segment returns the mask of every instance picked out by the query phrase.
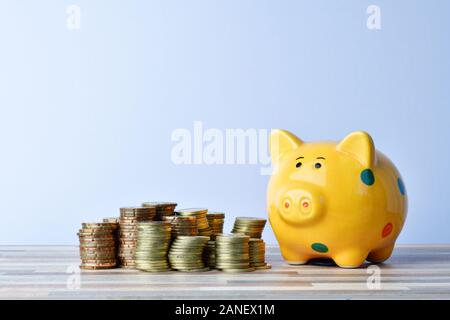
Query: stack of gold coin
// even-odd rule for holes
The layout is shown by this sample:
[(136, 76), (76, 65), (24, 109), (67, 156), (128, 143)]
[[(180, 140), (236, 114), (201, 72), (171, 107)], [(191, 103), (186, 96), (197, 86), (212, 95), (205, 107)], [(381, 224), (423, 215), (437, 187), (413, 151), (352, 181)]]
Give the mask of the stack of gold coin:
[(125, 268), (134, 268), (135, 264), (134, 259), (135, 248), (137, 239), (137, 223), (143, 221), (150, 221), (154, 219), (156, 212), (156, 207), (126, 207), (120, 209), (119, 247), (119, 251), (118, 253), (120, 265)]
[(176, 214), (178, 216), (184, 216), (182, 217), (189, 216), (196, 217), (198, 231), (198, 235), (202, 236), (206, 236), (210, 237), (212, 233), (211, 229), (208, 222), (207, 218), (206, 218), (208, 210), (207, 209), (199, 208), (191, 208), (187, 209), (182, 209), (177, 211)]
[(210, 240), (212, 241), (208, 241), (205, 247), (203, 258), (204, 261), (206, 266), (212, 269), (215, 268), (216, 263), (215, 256), (215, 241), (214, 241)]
[(216, 251), (215, 255), (216, 263), (216, 268), (226, 272), (241, 272), (254, 271), (254, 268), (250, 267), (249, 258), (249, 236), (242, 234), (231, 234), (229, 235), (221, 234), (216, 236)]
[(251, 238), (261, 238), (264, 227), (266, 223), (266, 219), (257, 218), (253, 217), (237, 217), (235, 221), (234, 226), (232, 230), (232, 233), (240, 233), (248, 235)]
[(250, 267), (252, 267), (256, 269), (270, 269), (271, 265), (266, 263), (265, 260), (265, 243), (262, 239), (252, 238), (249, 241), (249, 255)]
[(171, 230), (170, 223), (165, 221), (146, 221), (144, 222), (139, 222), (138, 224), (137, 241), (135, 255), (134, 254), (136, 268), (140, 270), (151, 272), (159, 272), (166, 271), (170, 269), (167, 259), (167, 254), (169, 249), (171, 237)]
[(194, 272), (206, 271), (210, 269), (204, 266), (203, 255), (206, 243), (209, 241), (209, 237), (205, 236), (178, 236), (174, 241), (171, 246), (169, 253), (169, 258), (170, 264), (172, 268), (179, 271)]
[(171, 223), (172, 235), (173, 239), (179, 236), (194, 236), (198, 235), (198, 231), (196, 217), (192, 216), (167, 216), (163, 218), (163, 221), (168, 221)]
[(108, 218), (103, 218), (103, 222), (108, 223), (112, 223), (117, 224), (117, 228), (119, 226), (120, 218), (116, 217), (106, 217)]
[(143, 208), (144, 207), (155, 207), (156, 209), (156, 215), (155, 220), (160, 221), (162, 221), (164, 217), (169, 216), (173, 216), (174, 214), (174, 210), (177, 205), (177, 203), (171, 202), (146, 202), (142, 203)]
[(96, 222), (92, 223), (82, 223), (82, 229), (80, 229), (78, 233), (80, 244), (80, 257), (82, 262), (80, 266), (81, 269), (100, 269), (113, 268), (117, 266), (117, 245), (116, 238), (117, 224), (113, 223), (99, 223)]
[(214, 239), (217, 234), (222, 234), (223, 232), (223, 227), (225, 216), (225, 214), (220, 212), (213, 212), (209, 211), (206, 217), (207, 217), (208, 223), (210, 227), (212, 232), (211, 239), (215, 240)]
[(119, 236), (120, 224), (119, 226), (120, 219), (117, 217), (106, 217), (108, 218), (103, 218), (103, 222), (106, 223), (110, 223), (115, 225), (116, 229), (115, 234), (116, 242), (117, 250), (118, 248), (118, 244)]

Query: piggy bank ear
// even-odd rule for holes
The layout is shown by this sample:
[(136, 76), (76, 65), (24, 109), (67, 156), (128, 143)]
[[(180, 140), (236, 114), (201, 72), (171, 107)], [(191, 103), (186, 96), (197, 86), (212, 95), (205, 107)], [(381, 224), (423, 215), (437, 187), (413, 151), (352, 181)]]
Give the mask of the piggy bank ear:
[(337, 150), (348, 154), (355, 158), (366, 168), (373, 167), (375, 160), (375, 150), (374, 143), (371, 137), (368, 133), (361, 131), (353, 132), (344, 138), (337, 146)]
[(300, 139), (290, 132), (285, 130), (276, 129), (271, 131), (270, 139), (269, 143), (271, 156), (273, 164), (277, 164), (282, 156), (286, 153), (292, 150), (296, 149), (304, 143)]

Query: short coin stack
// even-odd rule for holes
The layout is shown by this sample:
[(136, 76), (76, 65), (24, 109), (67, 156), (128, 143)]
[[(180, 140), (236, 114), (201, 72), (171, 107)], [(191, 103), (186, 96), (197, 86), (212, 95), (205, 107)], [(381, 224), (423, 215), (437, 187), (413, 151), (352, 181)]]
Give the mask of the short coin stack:
[(177, 205), (177, 203), (171, 202), (146, 202), (142, 203), (143, 208), (144, 207), (155, 207), (156, 209), (156, 215), (155, 220), (160, 221), (162, 221), (164, 217), (169, 216), (173, 216), (174, 214), (174, 210)]
[(240, 233), (248, 235), (251, 238), (261, 238), (262, 234), (264, 228), (266, 223), (266, 219), (257, 218), (253, 217), (237, 217), (235, 221), (232, 233)]
[(206, 266), (212, 269), (215, 268), (216, 263), (215, 256), (215, 241), (211, 240), (206, 244), (203, 256)]
[(171, 235), (171, 230), (170, 223), (165, 221), (146, 221), (144, 222), (139, 222), (137, 229), (137, 241), (135, 255), (134, 254), (136, 268), (143, 271), (154, 272), (159, 272), (166, 271), (170, 269), (167, 259), (167, 253), (170, 245)]
[(179, 271), (192, 272), (206, 271), (210, 269), (205, 267), (203, 259), (203, 253), (205, 246), (209, 239), (209, 237), (205, 236), (178, 236), (172, 244), (169, 253), (169, 258), (170, 264), (172, 268)]
[(271, 265), (266, 263), (265, 260), (265, 243), (262, 239), (252, 238), (249, 241), (249, 251), (250, 267), (254, 267), (256, 269), (270, 269)]
[(82, 223), (82, 229), (80, 229), (78, 233), (80, 244), (81, 269), (103, 269), (116, 267), (117, 263), (117, 244), (116, 239), (117, 223), (95, 223)]
[(107, 218), (103, 218), (103, 222), (106, 223), (111, 223), (116, 225), (116, 239), (118, 243), (120, 226), (119, 224), (120, 220), (118, 217), (109, 217)]
[(172, 238), (176, 238), (178, 236), (194, 236), (198, 235), (198, 231), (196, 217), (190, 216), (169, 216), (162, 219), (165, 221), (169, 221), (171, 224), (172, 234)]
[(222, 234), (223, 232), (223, 223), (224, 225), (225, 214), (220, 212), (208, 212), (208, 214), (206, 215), (208, 223), (211, 229), (212, 234), (210, 239), (214, 240), (216, 235), (218, 234)]
[(250, 267), (249, 260), (249, 236), (241, 234), (232, 234), (228, 235), (222, 234), (216, 236), (216, 268), (226, 272), (237, 272), (254, 271), (255, 269)]
[(189, 216), (196, 217), (198, 231), (198, 235), (202, 236), (206, 236), (210, 237), (212, 233), (210, 226), (209, 226), (207, 218), (206, 218), (208, 210), (207, 209), (199, 208), (191, 208), (189, 209), (182, 209), (177, 211), (175, 215), (186, 217), (184, 216)]
[(119, 247), (119, 253), (118, 253), (120, 265), (125, 268), (134, 268), (135, 264), (134, 257), (135, 249), (137, 238), (137, 223), (143, 221), (150, 221), (154, 219), (156, 212), (156, 207), (125, 207), (120, 209), (120, 216)]
[(103, 218), (103, 222), (108, 223), (112, 223), (117, 224), (117, 228), (118, 227), (120, 220), (118, 217), (110, 217), (106, 218)]

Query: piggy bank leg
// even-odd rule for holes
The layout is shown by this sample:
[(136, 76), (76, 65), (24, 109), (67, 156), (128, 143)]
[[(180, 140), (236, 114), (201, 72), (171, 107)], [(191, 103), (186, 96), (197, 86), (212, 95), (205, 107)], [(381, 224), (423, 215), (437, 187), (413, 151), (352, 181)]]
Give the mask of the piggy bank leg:
[(394, 248), (394, 244), (393, 244), (386, 247), (380, 249), (374, 250), (370, 252), (367, 258), (368, 261), (375, 263), (380, 263), (386, 260), (390, 257), (392, 253)]
[(281, 247), (280, 250), (285, 262), (291, 265), (301, 265), (305, 264), (309, 261), (310, 257), (306, 255), (302, 254), (291, 249), (285, 247)]
[(338, 253), (334, 255), (333, 256), (332, 258), (337, 265), (342, 268), (357, 268), (361, 266), (365, 261), (368, 255), (368, 252), (364, 250), (358, 249), (349, 249)]

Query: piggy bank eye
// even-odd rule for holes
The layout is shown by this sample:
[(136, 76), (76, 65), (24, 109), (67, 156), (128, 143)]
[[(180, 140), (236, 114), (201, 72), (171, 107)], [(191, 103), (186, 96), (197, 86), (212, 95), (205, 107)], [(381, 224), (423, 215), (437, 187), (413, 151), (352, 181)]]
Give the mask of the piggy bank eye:
[(300, 168), (302, 165), (301, 161), (300, 163), (299, 161), (296, 165), (296, 168)]
[(322, 167), (321, 163), (315, 163), (315, 165), (314, 165), (316, 169), (320, 169)]

